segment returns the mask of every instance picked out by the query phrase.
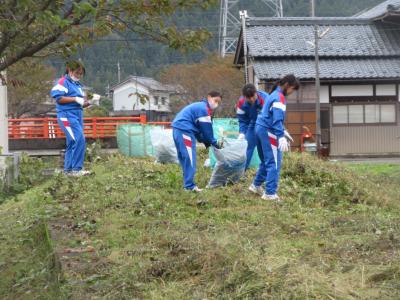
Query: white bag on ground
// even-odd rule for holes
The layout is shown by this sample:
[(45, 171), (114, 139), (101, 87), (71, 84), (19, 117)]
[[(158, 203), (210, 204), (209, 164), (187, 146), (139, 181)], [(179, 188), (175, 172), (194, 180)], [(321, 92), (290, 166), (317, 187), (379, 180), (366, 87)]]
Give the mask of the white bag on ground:
[(246, 160), (247, 140), (225, 139), (224, 145), (224, 149), (219, 149), (213, 148), (213, 151), (216, 158), (216, 163), (214, 168), (212, 174), (211, 178), (207, 186), (209, 188), (214, 188), (238, 182), (243, 175), (245, 171)]
[(173, 134), (172, 129), (155, 128), (150, 131), (151, 140), (154, 150), (154, 156), (156, 157), (156, 161), (160, 163), (178, 163), (177, 151), (175, 145), (173, 138)]

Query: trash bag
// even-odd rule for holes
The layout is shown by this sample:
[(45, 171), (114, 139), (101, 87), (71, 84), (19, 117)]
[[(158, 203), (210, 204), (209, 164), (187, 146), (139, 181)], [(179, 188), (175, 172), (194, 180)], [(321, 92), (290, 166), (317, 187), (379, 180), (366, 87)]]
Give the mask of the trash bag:
[(154, 149), (151, 143), (150, 134), (150, 130), (156, 128), (160, 128), (160, 126), (149, 125), (139, 124), (122, 124), (118, 126), (117, 133), (117, 138), (118, 148), (121, 153), (127, 156), (140, 157), (153, 156)]
[(157, 128), (153, 128), (150, 132), (151, 141), (154, 149), (154, 155), (156, 158), (156, 162), (163, 163), (178, 163), (178, 159), (177, 152), (173, 138), (173, 133), (171, 129)]
[(216, 159), (216, 163), (214, 168), (209, 182), (206, 188), (214, 188), (231, 184), (238, 182), (245, 172), (246, 158), (247, 140), (225, 139), (224, 145), (224, 149), (217, 149), (213, 147), (213, 152)]
[[(213, 121), (213, 125), (214, 137), (217, 139), (221, 138), (220, 133), (222, 128), (224, 134), (224, 138), (229, 138), (236, 139), (239, 134), (239, 122), (237, 118), (214, 118)], [(260, 159), (258, 154), (257, 149), (255, 149), (250, 163), (249, 168), (257, 168), (260, 163)], [(210, 149), (209, 153), (210, 165), (213, 169), (216, 163), (216, 159), (212, 150)]]

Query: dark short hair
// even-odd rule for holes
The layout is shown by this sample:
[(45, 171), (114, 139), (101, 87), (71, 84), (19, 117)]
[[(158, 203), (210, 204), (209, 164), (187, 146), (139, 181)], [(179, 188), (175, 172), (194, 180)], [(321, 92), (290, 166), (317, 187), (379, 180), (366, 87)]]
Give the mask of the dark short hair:
[(208, 93), (208, 97), (209, 96), (214, 98), (215, 97), (220, 97), (222, 100), (222, 94), (220, 92), (216, 91), (211, 91)]
[(68, 71), (75, 71), (79, 69), (81, 69), (83, 74), (84, 75), (86, 71), (84, 66), (82, 62), (78, 60), (71, 60), (66, 62), (66, 70), (65, 72), (67, 75)]
[(242, 89), (242, 95), (247, 98), (251, 98), (252, 97), (256, 94), (257, 90), (254, 84), (249, 83), (249, 84), (244, 85), (244, 87)]

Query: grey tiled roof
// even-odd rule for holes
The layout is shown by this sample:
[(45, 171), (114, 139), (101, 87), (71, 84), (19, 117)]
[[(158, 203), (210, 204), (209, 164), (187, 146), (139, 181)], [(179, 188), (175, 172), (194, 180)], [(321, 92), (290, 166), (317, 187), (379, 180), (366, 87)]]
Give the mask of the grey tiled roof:
[(383, 15), (389, 10), (398, 10), (400, 7), (400, 0), (387, 0), (369, 10), (368, 10), (357, 15), (357, 17), (368, 18), (375, 18), (379, 17)]
[[(378, 79), (400, 78), (400, 59), (396, 58), (363, 59), (359, 58), (323, 58), (320, 62), (320, 79), (355, 79), (359, 78), (366, 79)], [(311, 79), (315, 78), (315, 67), (313, 59), (308, 59), (293, 58), (289, 59), (258, 59), (253, 63), (255, 71), (259, 79), (268, 80), (275, 80), (280, 78), (287, 74), (292, 73), (301, 79)]]
[[(333, 21), (331, 25), (326, 24), (319, 27), (321, 31), (330, 28), (330, 31), (320, 40), (320, 57), (356, 57), (379, 56), (389, 56), (400, 55), (400, 30), (393, 30), (393, 26), (387, 26), (373, 23), (363, 20), (358, 23), (352, 22), (349, 24), (335, 24)], [(249, 50), (249, 55), (255, 57), (286, 57), (290, 56), (305, 57), (314, 57), (314, 48), (306, 41), (314, 41), (313, 20), (309, 19), (301, 23), (295, 20), (277, 21), (273, 24), (249, 26), (247, 28), (247, 42)]]
[(112, 87), (113, 90), (122, 85), (129, 82), (137, 82), (145, 86), (154, 91), (174, 92), (179, 88), (173, 85), (165, 85), (154, 79), (149, 77), (136, 76), (130, 75), (125, 80), (118, 84)]

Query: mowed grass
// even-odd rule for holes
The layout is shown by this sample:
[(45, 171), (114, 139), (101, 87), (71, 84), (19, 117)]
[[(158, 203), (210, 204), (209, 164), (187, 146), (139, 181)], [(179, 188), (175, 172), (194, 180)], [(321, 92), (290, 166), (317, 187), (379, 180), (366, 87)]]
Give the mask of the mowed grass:
[[(400, 299), (400, 194), (388, 192), (399, 187), (400, 179), (396, 176), (381, 189), (381, 180), (400, 171), (397, 167), (385, 168), (385, 172), (367, 173), (360, 166), (355, 169), (293, 153), (285, 157), (281, 180), (280, 195), (284, 200), (282, 204), (266, 202), (248, 192), (247, 188), (254, 175), (254, 171), (248, 172), (241, 182), (233, 186), (207, 191), (199, 195), (184, 192), (181, 187), (182, 175), (178, 165), (156, 165), (149, 159), (133, 159), (117, 155), (104, 158), (91, 166), (97, 175), (85, 178), (67, 178), (60, 175), (37, 187), (0, 206), (0, 226), (3, 240), (0, 255), (0, 271), (8, 276), (0, 278), (0, 298), (96, 299)], [(205, 187), (212, 172), (201, 166), (207, 154), (201, 152), (197, 180), (199, 187)], [(31, 238), (39, 228), (42, 234), (57, 227), (62, 234), (54, 235), (43, 244), (38, 238), (26, 243), (24, 237)], [(92, 249), (75, 257), (65, 257), (66, 249)], [(58, 268), (51, 255), (56, 252), (65, 269)]]

